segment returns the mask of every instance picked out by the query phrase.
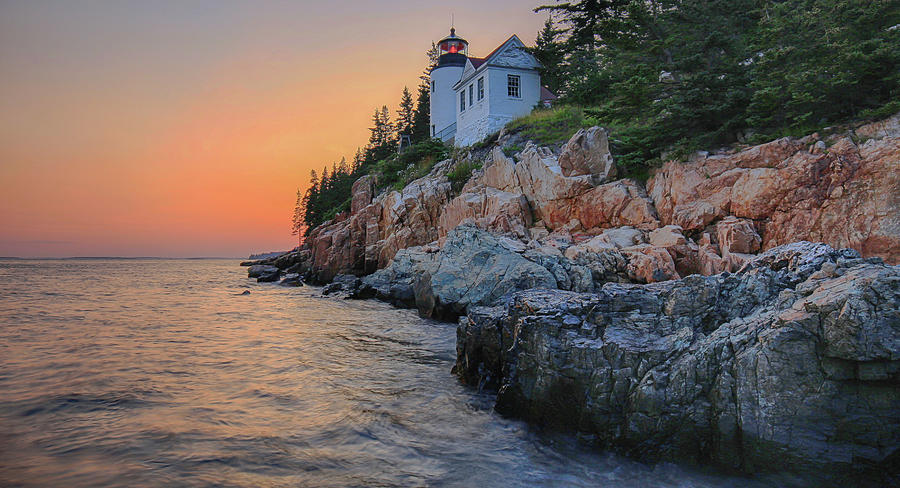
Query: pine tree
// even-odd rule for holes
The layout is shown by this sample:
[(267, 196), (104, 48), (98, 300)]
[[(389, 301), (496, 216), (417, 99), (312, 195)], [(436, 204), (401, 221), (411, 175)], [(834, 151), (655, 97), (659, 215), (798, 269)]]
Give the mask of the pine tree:
[(548, 17), (543, 28), (537, 36), (532, 53), (542, 66), (539, 70), (541, 81), (549, 90), (558, 94), (563, 86), (564, 74), (565, 48), (560, 39), (563, 30), (555, 28), (552, 17)]
[(418, 91), (415, 110), (413, 116), (411, 135), (412, 142), (415, 143), (427, 140), (431, 138), (430, 119), (430, 92), (428, 83), (421, 83), (418, 88)]
[(305, 193), (304, 204), (305, 209), (304, 218), (305, 223), (311, 228), (318, 222), (318, 213), (317, 215), (319, 188), (320, 184), (317, 174), (315, 170), (311, 170), (310, 177), (310, 186)]
[(436, 66), (438, 62), (440, 54), (439, 50), (435, 42), (432, 42), (431, 46), (427, 51), (426, 49), (425, 55), (428, 60), (427, 64), (423, 71), (423, 75), (420, 75), (420, 80), (424, 82), (424, 83), (428, 83), (430, 79), (430, 73)]
[(796, 135), (854, 116), (864, 109), (875, 109), (893, 100), (896, 107), (900, 94), (900, 27), (900, 3), (895, 0), (787, 0), (780, 2), (770, 2), (762, 7), (757, 35), (753, 44), (754, 55), (748, 56), (752, 64), (753, 94), (749, 109), (749, 123), (762, 132), (774, 135), (779, 133), (778, 127), (786, 127)]
[(381, 115), (377, 107), (374, 112), (372, 117), (372, 121), (373, 125), (369, 128), (370, 132), (370, 136), (368, 144), (369, 148), (375, 148), (381, 144), (382, 120)]
[(386, 105), (384, 105), (381, 110), (381, 120), (382, 124), (381, 133), (381, 138), (382, 144), (393, 144), (395, 141), (394, 137), (395, 129), (394, 125), (390, 119), (390, 113)]
[(306, 220), (306, 194), (302, 192), (298, 189), (296, 195), (296, 200), (292, 218), (292, 235), (298, 235), (299, 237), (298, 245), (302, 243), (302, 237), (305, 233)]
[(370, 135), (369, 144), (366, 150), (366, 161), (371, 164), (384, 159), (396, 152), (393, 125), (390, 120), (390, 115), (387, 106), (383, 106), (380, 110), (376, 109), (373, 115), (373, 127), (370, 128)]
[(414, 119), (415, 106), (410, 93), (407, 87), (404, 87), (401, 98), (401, 100), (397, 114), (396, 130), (398, 139), (400, 135), (411, 135)]
[(363, 154), (361, 148), (358, 147), (356, 151), (355, 155), (353, 159), (351, 171), (354, 175), (360, 172), (363, 162)]

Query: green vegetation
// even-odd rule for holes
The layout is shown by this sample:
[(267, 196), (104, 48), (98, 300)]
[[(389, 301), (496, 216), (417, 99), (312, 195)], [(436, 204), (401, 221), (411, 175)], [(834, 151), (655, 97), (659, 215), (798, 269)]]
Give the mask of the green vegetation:
[[(543, 29), (533, 50), (539, 59), (563, 59), (555, 64), (544, 63), (543, 79), (557, 83), (561, 104), (585, 107), (582, 115), (611, 130), (614, 154), (626, 173), (643, 174), (664, 155), (673, 156), (742, 140), (754, 144), (786, 135), (798, 135), (861, 117), (882, 117), (896, 112), (900, 105), (900, 13), (900, 3), (895, 0), (779, 0), (580, 0), (545, 5), (535, 10), (550, 12), (555, 20)], [(544, 143), (563, 136), (562, 123), (540, 114), (513, 123), (526, 127)], [(577, 128), (576, 109), (563, 109), (555, 117), (570, 118), (570, 127)]]
[(565, 143), (578, 129), (599, 125), (599, 120), (578, 106), (560, 106), (548, 109), (543, 108), (534, 110), (531, 114), (514, 120), (507, 125), (507, 129), (511, 132), (517, 132), (539, 145), (549, 145)]
[(447, 176), (452, 186), (454, 192), (458, 193), (469, 179), (474, 171), (482, 168), (481, 163), (466, 159), (457, 164), (455, 168), (448, 173)]
[(428, 139), (409, 147), (401, 153), (396, 153), (376, 163), (368, 173), (376, 176), (377, 188), (384, 188), (390, 187), (399, 191), (410, 182), (428, 174), (436, 162), (447, 158), (450, 149), (447, 145), (436, 139)]
[(503, 153), (507, 157), (511, 157), (515, 154), (519, 152), (523, 149), (520, 145), (515, 144), (509, 145), (502, 148)]

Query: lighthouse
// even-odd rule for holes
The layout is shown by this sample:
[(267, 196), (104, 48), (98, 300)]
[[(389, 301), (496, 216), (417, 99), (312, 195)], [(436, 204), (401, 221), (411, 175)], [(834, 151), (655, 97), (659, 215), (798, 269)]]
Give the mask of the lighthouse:
[(438, 44), (439, 56), (437, 64), (433, 68), (430, 74), (430, 106), (431, 136), (446, 141), (452, 139), (456, 131), (456, 93), (453, 87), (460, 79), (467, 62), (468, 42), (456, 35), (455, 28), (451, 28), (449, 36), (442, 39)]

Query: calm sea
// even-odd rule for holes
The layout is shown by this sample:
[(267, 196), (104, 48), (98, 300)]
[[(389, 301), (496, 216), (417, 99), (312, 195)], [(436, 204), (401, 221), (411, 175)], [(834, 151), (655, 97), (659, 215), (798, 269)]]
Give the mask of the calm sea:
[(667, 487), (674, 486), (749, 486), (747, 481), (667, 464), (651, 466), (587, 449), (568, 437), (543, 435), (520, 422), (503, 418), (491, 411), (491, 399), (459, 384), (450, 373), (455, 354), (455, 325), (420, 319), (413, 313), (373, 301), (347, 301), (319, 296), (318, 288), (285, 288), (250, 281), (235, 261), (219, 260), (0, 260), (0, 486), (104, 487), (179, 486), (263, 487), (432, 486), (488, 487), (547, 486)]

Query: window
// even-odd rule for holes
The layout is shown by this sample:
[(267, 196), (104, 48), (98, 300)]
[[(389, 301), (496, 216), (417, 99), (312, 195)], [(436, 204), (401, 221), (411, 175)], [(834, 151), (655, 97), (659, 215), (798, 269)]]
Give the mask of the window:
[(434, 92), (435, 90), (435, 83), (433, 80), (431, 83), (431, 91)]
[(466, 102), (465, 91), (461, 91), (463, 92), (460, 92), (460, 112), (464, 111), (466, 107)]
[(468, 87), (469, 103), (470, 106), (474, 104), (473, 95), (474, 87), (471, 83)]
[(435, 125), (431, 125), (432, 132), (432, 136), (436, 136), (436, 127)]
[(479, 101), (483, 99), (484, 97), (484, 77), (480, 77), (477, 81), (477, 89), (478, 95), (477, 97)]
[(521, 98), (520, 85), (520, 76), (516, 75), (508, 75), (508, 96), (515, 98)]

